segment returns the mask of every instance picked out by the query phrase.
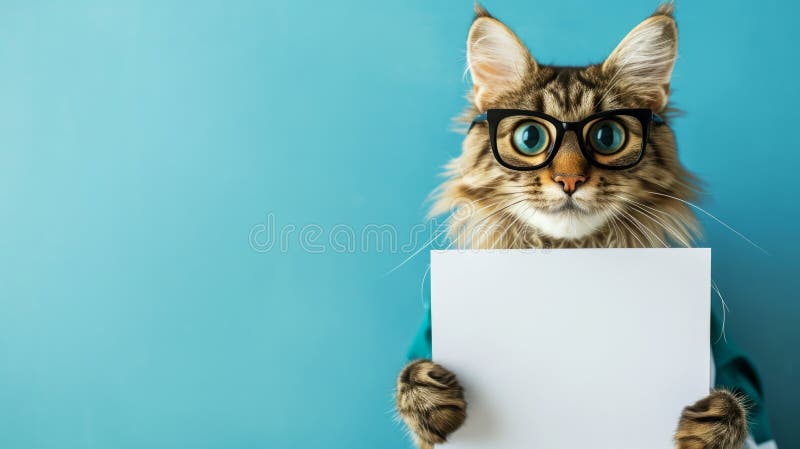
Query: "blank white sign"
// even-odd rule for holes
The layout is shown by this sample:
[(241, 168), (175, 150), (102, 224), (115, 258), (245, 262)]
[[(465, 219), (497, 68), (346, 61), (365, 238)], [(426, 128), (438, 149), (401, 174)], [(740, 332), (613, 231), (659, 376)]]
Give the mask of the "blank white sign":
[(672, 449), (672, 439), (682, 408), (707, 395), (710, 387), (710, 249), (566, 249), (546, 250), (433, 251), (431, 257), (433, 358), (457, 375), (465, 389), (469, 415), (463, 427), (453, 434), (445, 447), (455, 449)]

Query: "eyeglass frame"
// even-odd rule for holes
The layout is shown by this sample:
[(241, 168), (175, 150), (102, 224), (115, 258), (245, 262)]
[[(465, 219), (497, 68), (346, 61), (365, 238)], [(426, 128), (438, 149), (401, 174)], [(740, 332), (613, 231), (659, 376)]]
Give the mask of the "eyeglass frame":
[[(591, 164), (597, 167), (610, 170), (623, 170), (631, 168), (639, 163), (643, 159), (649, 138), (650, 124), (660, 125), (665, 123), (663, 118), (649, 109), (641, 108), (628, 108), (611, 110), (595, 113), (577, 122), (565, 122), (541, 112), (536, 111), (513, 109), (489, 109), (485, 112), (477, 115), (473, 120), (468, 130), (469, 133), (477, 124), (484, 122), (488, 123), (491, 148), (497, 162), (509, 169), (517, 171), (531, 171), (541, 169), (552, 163), (561, 146), (562, 141), (567, 131), (573, 131), (576, 135), (580, 149), (585, 159)], [(529, 167), (516, 167), (504, 161), (500, 155), (497, 145), (497, 128), (502, 119), (514, 116), (534, 117), (545, 120), (553, 125), (556, 131), (556, 135), (546, 158), (542, 163)], [(636, 160), (629, 164), (618, 166), (604, 164), (598, 161), (592, 156), (592, 152), (585, 143), (582, 131), (587, 124), (599, 119), (620, 115), (630, 116), (639, 120), (642, 127), (642, 146)]]

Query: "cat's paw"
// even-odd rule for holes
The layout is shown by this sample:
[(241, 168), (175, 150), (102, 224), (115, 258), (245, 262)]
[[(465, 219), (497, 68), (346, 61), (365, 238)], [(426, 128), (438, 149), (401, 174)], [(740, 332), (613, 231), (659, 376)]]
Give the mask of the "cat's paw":
[(443, 367), (428, 360), (417, 360), (408, 364), (401, 372), (397, 380), (396, 402), (399, 414), (415, 435), (421, 447), (430, 447), (434, 444), (443, 443), (450, 434), (460, 427), (466, 417), (466, 405), (462, 388), (458, 382), (455, 375)]
[(715, 390), (708, 396), (683, 410), (675, 436), (676, 449), (742, 449), (747, 435), (747, 414), (743, 399), (725, 390)]

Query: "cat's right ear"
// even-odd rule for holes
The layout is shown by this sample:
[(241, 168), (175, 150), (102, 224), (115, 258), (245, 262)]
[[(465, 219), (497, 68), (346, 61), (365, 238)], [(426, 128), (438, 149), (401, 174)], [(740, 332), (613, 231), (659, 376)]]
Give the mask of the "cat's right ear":
[(468, 66), (473, 82), (473, 101), (478, 110), (486, 110), (496, 98), (508, 91), (520, 87), (527, 76), (536, 70), (536, 62), (520, 39), (505, 25), (493, 17), (484, 9), (476, 4), (476, 16), (470, 29), (467, 41), (467, 56)]

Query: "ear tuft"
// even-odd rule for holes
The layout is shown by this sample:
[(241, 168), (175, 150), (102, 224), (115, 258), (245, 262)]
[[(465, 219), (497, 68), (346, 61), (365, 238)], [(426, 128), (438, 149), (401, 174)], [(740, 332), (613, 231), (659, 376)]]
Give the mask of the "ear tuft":
[[(602, 68), (612, 79), (612, 83), (626, 87), (630, 94), (644, 99), (655, 112), (663, 112), (668, 102), (669, 84), (677, 53), (677, 28), (674, 20), (669, 14), (654, 14), (634, 28), (620, 43), (603, 64)], [(662, 11), (671, 13), (672, 3), (661, 4), (657, 12)]]
[(661, 15), (666, 16), (672, 18), (674, 17), (674, 1), (671, 0), (666, 2), (659, 5), (651, 16), (657, 16)]
[(536, 64), (525, 46), (513, 32), (498, 20), (490, 16), (476, 17), (471, 27), (467, 41), (467, 59), (474, 86), (473, 100), (478, 109), (485, 110), (490, 102), (499, 95), (510, 90), (521, 86), (525, 78), (536, 68)]
[(475, 12), (474, 20), (478, 20), (477, 19), (482, 17), (493, 18), (493, 16), (476, 0), (474, 4), (474, 14)]

